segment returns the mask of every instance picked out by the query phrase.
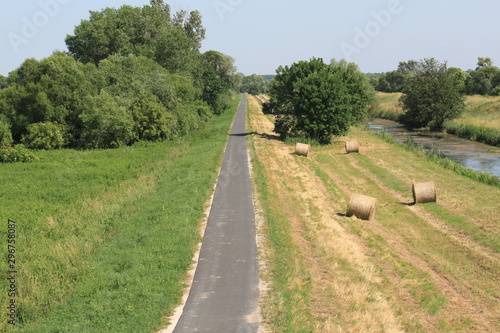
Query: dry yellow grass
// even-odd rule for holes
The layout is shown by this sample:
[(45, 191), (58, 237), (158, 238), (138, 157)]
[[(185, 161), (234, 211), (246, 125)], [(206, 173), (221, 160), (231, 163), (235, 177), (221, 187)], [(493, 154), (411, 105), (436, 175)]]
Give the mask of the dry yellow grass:
[(402, 94), (403, 93), (384, 93), (378, 92), (376, 96), (377, 96), (378, 107), (383, 110), (388, 111), (399, 114), (403, 113), (403, 111), (401, 105), (399, 104), (399, 100)]
[[(273, 214), (282, 214), (292, 225), (290, 233), (299, 252), (296, 263), (303, 266), (310, 278), (310, 310), (311, 324), (315, 332), (492, 332), (500, 331), (499, 289), (500, 261), (499, 253), (470, 234), (451, 225), (447, 215), (457, 216), (471, 225), (478, 226), (498, 238), (500, 222), (496, 215), (500, 209), (498, 189), (464, 179), (416, 157), (409, 152), (398, 150), (367, 132), (354, 128), (348, 139), (359, 140), (363, 148), (360, 155), (345, 155), (343, 141), (330, 146), (313, 148), (308, 159), (293, 155), (293, 147), (273, 139), (273, 124), (260, 111), (260, 103), (251, 96), (249, 106), (251, 131), (256, 131), (253, 140), (256, 156), (261, 164), (270, 191), (277, 194), (272, 200)], [(343, 216), (351, 193), (362, 193), (378, 198), (376, 220), (369, 222)], [(425, 181), (436, 179), (440, 195), (438, 205), (411, 207), (411, 184), (416, 181)], [(272, 323), (274, 307), (263, 311), (274, 332), (287, 331), (283, 322)], [(303, 276), (287, 276), (291, 290), (308, 283)], [(277, 295), (271, 286), (267, 301)]]
[(466, 102), (466, 108), (461, 118), (456, 120), (465, 124), (481, 127), (486, 127), (500, 130), (500, 97), (476, 96), (468, 96)]

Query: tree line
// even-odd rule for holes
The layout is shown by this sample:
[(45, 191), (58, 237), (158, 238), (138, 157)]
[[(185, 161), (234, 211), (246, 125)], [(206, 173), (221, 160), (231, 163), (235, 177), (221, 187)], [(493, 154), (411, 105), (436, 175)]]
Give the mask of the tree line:
[(241, 93), (248, 93), (253, 95), (268, 94), (272, 83), (272, 79), (276, 76), (272, 75), (260, 75), (254, 74), (247, 76), (239, 72), (237, 76), (236, 90)]
[(206, 35), (199, 11), (171, 13), (170, 7), (161, 0), (151, 0), (150, 4), (142, 7), (123, 6), (118, 9), (110, 8), (90, 12), (90, 19), (82, 21), (66, 39), (68, 52), (55, 51), (52, 56), (42, 60), (28, 59), (7, 77), (0, 76), (0, 148), (7, 150), (14, 144), (21, 144), (32, 149), (55, 149), (64, 147), (90, 149), (99, 148), (115, 148), (142, 140), (154, 141), (170, 139), (200, 127), (212, 116), (222, 113), (227, 106), (231, 90), (237, 82), (236, 70), (233, 58), (216, 51), (200, 52), (201, 43)]
[[(330, 143), (333, 136), (346, 135), (352, 125), (366, 120), (373, 114), (376, 107), (373, 79), (361, 72), (356, 64), (333, 59), (329, 65), (321, 59), (313, 58), (308, 61), (301, 61), (285, 67), (280, 66), (277, 70), (277, 75), (273, 80), (269, 91), (270, 100), (262, 106), (264, 111), (275, 115), (275, 131), (284, 139), (292, 137), (324, 144)], [(405, 113), (399, 120), (411, 128), (428, 127), (432, 129), (443, 129), (448, 122), (460, 116), (465, 106), (465, 88), (467, 80), (463, 72), (454, 68), (448, 68), (447, 63), (442, 63), (432, 58), (400, 64), (401, 72), (408, 73), (399, 84), (404, 87), (401, 101)], [(492, 66), (487, 62), (476, 71)]]
[[(456, 74), (461, 81), (462, 87), (462, 92), (467, 95), (479, 95), (500, 96), (500, 68), (494, 66), (491, 58), (485, 57), (479, 57), (475, 70), (462, 71), (460, 68), (451, 68)], [(370, 81), (377, 91), (386, 92), (405, 92), (407, 89), (411, 80), (418, 69), (419, 61), (411, 60), (406, 62), (400, 62), (397, 70), (392, 71), (380, 74), (367, 74), (370, 79)]]

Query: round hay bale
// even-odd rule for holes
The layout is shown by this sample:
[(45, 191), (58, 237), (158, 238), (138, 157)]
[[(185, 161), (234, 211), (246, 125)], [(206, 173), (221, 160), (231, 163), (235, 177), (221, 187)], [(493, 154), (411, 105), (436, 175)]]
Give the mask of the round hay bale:
[(360, 145), (358, 141), (354, 140), (352, 141), (346, 141), (346, 152), (347, 154), (352, 153), (359, 153), (359, 149)]
[(412, 190), (414, 201), (415, 204), (422, 203), (426, 203), (435, 202), (437, 201), (437, 197), (436, 193), (435, 184), (434, 182), (426, 182), (422, 183), (416, 183), (412, 184)]
[(360, 219), (369, 220), (373, 219), (375, 212), (376, 204), (377, 200), (374, 198), (359, 194), (353, 194), (350, 199), (348, 206), (346, 215), (349, 217), (353, 216), (353, 215)]
[(296, 144), (295, 151), (297, 155), (307, 157), (309, 153), (310, 147), (311, 146), (307, 144), (297, 143)]

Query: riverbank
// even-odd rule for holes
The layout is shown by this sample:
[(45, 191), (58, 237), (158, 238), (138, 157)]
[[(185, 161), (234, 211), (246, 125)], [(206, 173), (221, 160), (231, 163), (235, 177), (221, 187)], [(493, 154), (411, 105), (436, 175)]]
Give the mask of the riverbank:
[[(500, 150), (479, 142), (474, 142), (449, 134), (440, 132), (423, 130), (413, 131), (406, 129), (403, 125), (393, 121), (384, 119), (376, 118), (368, 123), (369, 129), (392, 143), (399, 143), (406, 148), (422, 154), (444, 166), (472, 179), (481, 181), (494, 186), (500, 185)], [(445, 161), (448, 159), (452, 161)]]
[[(456, 135), (462, 138), (483, 143), (494, 146), (500, 146), (500, 97), (480, 96), (468, 96), (466, 100), (466, 107), (461, 117), (445, 125), (445, 132)], [(376, 98), (378, 106), (372, 116), (395, 121), (399, 121), (403, 111), (399, 101), (402, 93), (384, 93), (378, 92)]]

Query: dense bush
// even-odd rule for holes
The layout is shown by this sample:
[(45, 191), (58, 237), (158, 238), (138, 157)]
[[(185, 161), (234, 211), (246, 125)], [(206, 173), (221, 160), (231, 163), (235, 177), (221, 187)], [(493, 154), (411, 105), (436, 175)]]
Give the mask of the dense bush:
[(206, 103), (200, 101), (187, 104), (179, 105), (174, 111), (174, 113), (177, 117), (177, 126), (175, 130), (175, 134), (181, 136), (186, 134), (191, 131), (199, 128), (211, 117), (211, 113), (210, 109)]
[(23, 145), (19, 144), (11, 148), (5, 149), (0, 149), (0, 163), (7, 163), (22, 162), (27, 163), (25, 162), (30, 162), (36, 159), (35, 155), (27, 149)]
[[(30, 58), (16, 71), (12, 75), (12, 85), (0, 91), (0, 113), (6, 121), (13, 124), (12, 130), (15, 141), (25, 143), (27, 147), (39, 149), (49, 149), (63, 146), (93, 148), (111, 148), (129, 144), (139, 140), (148, 140), (152, 141), (170, 139), (177, 135), (182, 135), (198, 127), (209, 118), (212, 113), (211, 109), (205, 102), (201, 101), (202, 93), (188, 78), (170, 73), (153, 60), (143, 57), (114, 55), (102, 61), (96, 66), (91, 64), (83, 65), (67, 55), (56, 54), (39, 62)], [(209, 89), (219, 86), (213, 106), (222, 112), (226, 104), (228, 84), (217, 83), (217, 80), (231, 80), (213, 71), (212, 83), (205, 89), (206, 97), (210, 96)], [(50, 126), (56, 125), (63, 138), (50, 134)], [(7, 131), (4, 124), (2, 133)]]
[[(71, 57), (57, 54), (40, 61), (28, 59), (16, 70), (12, 72), (9, 78), (11, 83), (8, 87), (0, 91), (0, 113), (8, 117), (11, 123), (14, 140), (19, 142), (22, 137), (27, 134), (27, 128), (31, 123), (50, 122), (72, 126), (74, 130), (78, 131), (78, 119), (82, 106), (82, 102), (87, 95), (96, 95), (102, 86), (96, 82), (97, 70), (94, 65), (85, 65), (76, 61)], [(66, 131), (69, 135), (72, 131)], [(65, 138), (70, 142), (71, 138)]]
[(23, 137), (22, 140), (23, 144), (28, 148), (33, 149), (57, 149), (63, 147), (65, 143), (62, 126), (54, 123), (48, 122), (43, 123), (36, 123), (28, 125), (27, 129), (29, 133)]
[(133, 101), (131, 107), (131, 112), (134, 123), (134, 130), (138, 140), (156, 141), (168, 139), (172, 138), (174, 135), (174, 128), (176, 127), (177, 121), (176, 117), (167, 111), (165, 107), (160, 103), (156, 97), (143, 95)]
[(114, 97), (104, 92), (99, 95), (86, 98), (85, 107), (81, 115), (83, 126), (81, 138), (81, 146), (91, 149), (96, 148), (116, 148), (124, 145), (128, 145), (139, 139), (134, 130), (134, 122), (132, 114), (128, 112), (128, 107), (127, 100), (119, 97)]

